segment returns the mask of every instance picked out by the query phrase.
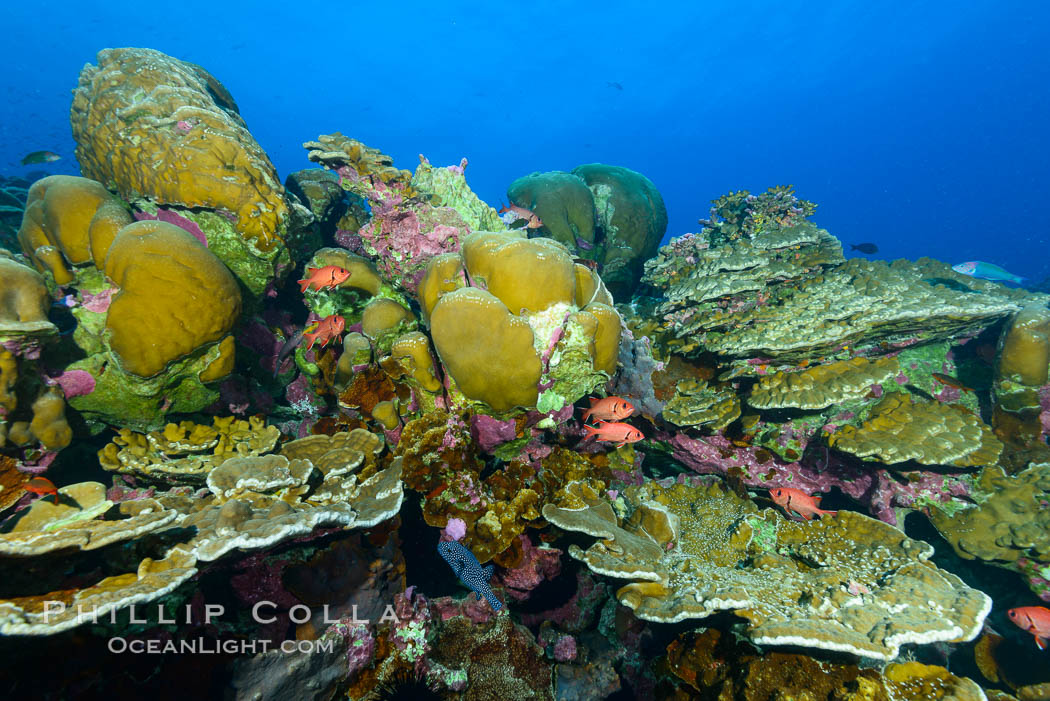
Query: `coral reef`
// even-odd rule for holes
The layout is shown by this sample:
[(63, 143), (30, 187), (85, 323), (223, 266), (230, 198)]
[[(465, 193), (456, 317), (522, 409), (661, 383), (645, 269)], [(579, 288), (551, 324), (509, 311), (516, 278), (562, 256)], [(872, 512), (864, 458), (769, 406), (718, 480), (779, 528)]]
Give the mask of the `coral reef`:
[(771, 698), (800, 698), (828, 701), (866, 701), (870, 699), (922, 699), (949, 701), (979, 701), (985, 697), (979, 686), (972, 680), (955, 676), (942, 667), (910, 662), (890, 664), (883, 673), (851, 664), (817, 661), (803, 655), (775, 652), (762, 655), (716, 630), (708, 630), (700, 633), (682, 635), (668, 646), (666, 657), (661, 661), (668, 669), (680, 694), (673, 698), (736, 699), (743, 701), (759, 701)]
[(248, 131), (232, 96), (214, 76), (198, 65), (182, 61), (150, 49), (122, 48), (99, 51), (96, 65), (87, 65), (81, 72), (70, 113), (78, 160), (85, 176), (97, 179), (129, 201), (142, 198), (156, 205), (174, 205), (192, 210), (203, 209), (231, 218), (232, 227), (209, 244), (225, 262), (234, 257), (258, 259), (246, 281), (248, 288), (259, 292), (281, 258), (289, 214), (283, 189), (272, 164)]
[(637, 286), (644, 262), (653, 256), (666, 230), (667, 214), (661, 195), (652, 182), (642, 174), (623, 167), (595, 163), (579, 166), (568, 173), (562, 172), (534, 173), (514, 181), (508, 188), (508, 198), (515, 204), (534, 212), (543, 222), (542, 230), (580, 258), (595, 261), (604, 281), (616, 298), (627, 299)]
[(496, 212), (476, 197), (466, 184), (463, 167), (435, 168), (422, 156), (414, 177), (409, 171), (394, 169), (392, 158), (338, 132), (304, 144), (311, 160), (337, 172), (340, 186), (369, 203), (372, 217), (355, 229), (337, 237), (340, 244), (373, 260), (386, 280), (410, 294), (415, 294), (425, 265), (433, 256), (458, 250), (461, 238), (476, 230), (498, 230), (503, 228)]
[(600, 279), (586, 267), (574, 263), (564, 247), (548, 238), (524, 239), (510, 233), (476, 232), (463, 241), (461, 255), (431, 258), (420, 284), (420, 302), (441, 362), (464, 396), (500, 413), (544, 404), (542, 411), (559, 410), (605, 382), (615, 371), (620, 335), (620, 317), (612, 307)]
[(676, 352), (690, 355), (705, 349), (731, 358), (770, 359), (785, 363), (838, 354), (881, 354), (911, 345), (973, 334), (1020, 309), (1017, 293), (969, 279), (972, 294), (961, 294), (938, 281), (965, 277), (932, 260), (883, 262), (851, 259), (843, 263), (840, 244), (824, 230), (794, 218), (794, 224), (727, 239), (721, 229), (680, 237), (661, 249), (659, 254), (647, 263), (643, 281), (662, 291), (666, 298), (656, 312), (670, 324), (670, 331), (679, 342)]
[[(594, 500), (584, 509), (545, 505), (543, 516), (563, 529), (583, 532), (603, 539), (585, 551), (572, 545), (568, 553), (599, 574), (636, 581), (619, 588), (617, 598), (643, 619), (666, 622), (707, 617), (720, 610), (732, 610), (748, 621), (747, 636), (759, 645), (789, 645), (848, 652), (866, 658), (894, 660), (902, 644), (969, 640), (976, 636), (991, 607), (991, 599), (927, 562), (934, 549), (922, 542), (909, 539), (894, 528), (851, 511), (814, 522), (789, 522), (769, 509), (763, 511), (716, 484), (662, 486), (654, 482), (627, 489), (623, 495), (634, 511), (622, 526), (608, 500)], [(851, 593), (854, 584), (864, 593)]]
[(887, 395), (873, 407), (867, 420), (860, 426), (844, 426), (829, 436), (828, 441), (833, 448), (864, 458), (875, 458), (886, 464), (895, 464), (910, 460), (927, 465), (953, 465), (959, 467), (970, 467), (992, 463), (998, 458), (1003, 446), (989, 428), (971, 411), (934, 401), (917, 400), (907, 393), (893, 393)]
[(1025, 566), (1036, 571), (1050, 568), (1050, 511), (1045, 507), (1050, 501), (1050, 463), (1033, 464), (1015, 475), (1009, 476), (998, 466), (990, 466), (983, 469), (974, 484), (974, 499), (978, 503), (945, 511), (934, 506), (928, 512), (931, 522), (952, 546), (959, 556), (968, 559), (978, 559), (1019, 571)]
[[(0, 179), (0, 243), (22, 253), (0, 251), (0, 646), (7, 662), (0, 684), (10, 696), (119, 698), (174, 679), (181, 694), (237, 698), (492, 698), (983, 699), (986, 692), (960, 675), (972, 654), (993, 698), (1035, 698), (1050, 681), (1025, 630), (1006, 622), (1005, 610), (1050, 599), (1050, 296), (961, 275), (938, 261), (846, 260), (839, 240), (809, 220), (817, 207), (782, 186), (718, 197), (701, 229), (658, 248), (668, 216), (655, 185), (639, 172), (598, 163), (527, 176), (511, 183), (502, 217), (467, 185), (467, 159), (440, 168), (421, 155), (414, 172), (396, 167), (392, 157), (338, 132), (303, 144), (313, 165), (281, 182), (223, 86), (203, 68), (145, 49), (107, 49), (81, 71), (70, 116), (83, 175)], [(213, 644), (218, 656), (112, 655), (115, 639), (149, 650)], [(592, 422), (598, 404), (624, 409), (597, 440)], [(914, 535), (941, 533), (937, 551)], [(45, 661), (49, 675), (19, 675)]]

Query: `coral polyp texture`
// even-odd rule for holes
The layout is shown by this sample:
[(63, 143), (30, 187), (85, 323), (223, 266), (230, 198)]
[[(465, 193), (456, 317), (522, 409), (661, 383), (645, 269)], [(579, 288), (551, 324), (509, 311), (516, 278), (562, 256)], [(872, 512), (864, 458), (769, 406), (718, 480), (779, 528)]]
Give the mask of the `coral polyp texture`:
[(280, 245), (287, 215), (282, 186), (271, 163), (249, 132), (229, 91), (204, 68), (149, 49), (125, 48), (99, 51), (96, 65), (88, 65), (82, 70), (70, 113), (78, 159), (85, 174), (113, 188), (124, 198), (147, 197), (158, 203), (225, 211), (235, 216), (238, 231), (260, 251), (269, 251)]
[(987, 467), (980, 474), (973, 489), (977, 503), (946, 511), (935, 506), (928, 511), (932, 523), (962, 558), (981, 560), (1020, 572), (1046, 573), (1029, 578), (1033, 589), (1040, 596), (1050, 596), (1050, 589), (1045, 583), (1050, 573), (1050, 511), (1046, 508), (1050, 500), (1050, 464), (1042, 463), (1032, 465), (1015, 475), (1008, 475), (998, 466)]
[(544, 411), (559, 410), (599, 386), (615, 373), (621, 322), (601, 281), (593, 271), (574, 263), (565, 247), (548, 238), (527, 239), (510, 232), (475, 232), (463, 241), (460, 255), (432, 257), (419, 284), (420, 300), (439, 357), (465, 398), (480, 402), (496, 413), (537, 406), (543, 396)]
[[(680, 353), (708, 350), (733, 358), (765, 358), (788, 362), (841, 352), (844, 347), (879, 349), (879, 342), (899, 347), (975, 333), (1018, 310), (1023, 294), (954, 273), (948, 265), (929, 260), (884, 262), (853, 259), (843, 262), (840, 243), (831, 235), (805, 220), (806, 208), (794, 205), (782, 211), (768, 204), (769, 193), (744, 198), (743, 211), (718, 206), (703, 231), (674, 239), (647, 263), (643, 281), (664, 292), (657, 314), (671, 322), (671, 331), (680, 343)], [(970, 291), (961, 295), (955, 285)]]
[[(124, 370), (142, 377), (149, 377), (161, 372), (169, 363), (205, 345), (219, 341), (230, 332), (240, 313), (240, 292), (233, 276), (221, 261), (182, 228), (162, 222), (141, 221), (122, 228), (109, 247), (103, 271), (118, 288), (106, 316), (110, 347)], [(142, 334), (142, 328), (148, 325), (152, 332), (148, 335)]]
[(784, 408), (821, 409), (850, 400), (860, 399), (870, 392), (873, 385), (878, 385), (897, 376), (900, 371), (899, 363), (895, 358), (887, 357), (871, 360), (861, 357), (823, 365), (814, 366), (798, 372), (776, 372), (762, 376), (752, 391), (747, 401), (750, 406), (760, 409)]
[(721, 610), (734, 611), (747, 621), (747, 636), (759, 645), (788, 645), (844, 652), (879, 660), (893, 660), (903, 644), (969, 640), (976, 636), (991, 608), (991, 599), (926, 561), (934, 551), (928, 544), (908, 538), (893, 527), (852, 512), (810, 522), (791, 522), (769, 510), (762, 511), (718, 484), (699, 483), (695, 486), (677, 484), (665, 487), (655, 483), (626, 489), (624, 496), (634, 510), (628, 521), (621, 523), (611, 505), (602, 499), (577, 510), (545, 505), (543, 516), (561, 528), (602, 538), (585, 551), (573, 544), (568, 552), (598, 574), (635, 581), (618, 589), (617, 598), (642, 619), (665, 622), (705, 618)]
[(912, 398), (911, 394), (891, 393), (873, 407), (867, 420), (859, 426), (845, 426), (828, 437), (829, 444), (839, 450), (864, 458), (872, 458), (887, 464), (896, 464), (911, 460), (925, 465), (953, 465), (959, 467), (970, 467), (994, 463), (1002, 449), (1002, 445), (989, 428), (972, 411), (938, 402)]
[[(132, 541), (165, 553), (161, 559), (143, 558), (135, 571), (113, 574), (87, 586), (80, 584), (42, 595), (0, 597), (0, 633), (11, 635), (52, 635), (93, 620), (78, 614), (77, 605), (102, 617), (117, 609), (167, 596), (207, 564), (233, 552), (265, 549), (293, 538), (308, 537), (316, 528), (369, 528), (396, 515), (402, 502), (400, 461), (377, 465), (381, 443), (365, 431), (313, 437), (284, 445), (282, 454), (268, 453), (275, 440), (257, 446), (258, 454), (232, 450), (225, 459), (216, 458), (200, 473), (208, 488), (206, 495), (176, 490), (130, 495), (119, 487), (108, 492), (101, 483), (89, 482), (62, 487), (55, 503), (41, 499), (12, 519), (0, 536), (0, 557), (9, 565), (15, 562), (30, 563), (53, 552), (85, 553)], [(149, 438), (156, 446), (188, 450), (225, 443), (227, 433), (185, 428)], [(52, 580), (31, 584), (22, 577), (9, 578), (5, 591), (20, 585), (38, 592)], [(265, 432), (260, 423), (241, 429)], [(356, 472), (370, 467), (370, 474), (361, 478)], [(109, 566), (119, 568), (122, 559), (116, 558)]]

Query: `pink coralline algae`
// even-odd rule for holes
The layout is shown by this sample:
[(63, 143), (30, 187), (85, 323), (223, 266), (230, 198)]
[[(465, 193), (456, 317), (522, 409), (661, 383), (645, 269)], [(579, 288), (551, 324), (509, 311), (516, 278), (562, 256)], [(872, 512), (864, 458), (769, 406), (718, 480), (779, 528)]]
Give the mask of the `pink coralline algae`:
[(0, 347), (10, 352), (17, 357), (27, 360), (39, 360), (41, 349), (39, 342), (35, 339), (29, 338), (23, 338), (21, 339), (13, 339), (0, 343)]
[(507, 588), (507, 592), (510, 597), (519, 601), (527, 599), (532, 591), (544, 581), (556, 578), (562, 569), (560, 559), (562, 551), (555, 548), (537, 548), (533, 546), (529, 538), (525, 535), (519, 535), (523, 553), (520, 565), (514, 569), (506, 570), (497, 575), (498, 582)]
[(743, 469), (742, 479), (747, 486), (763, 489), (786, 487), (798, 488), (808, 494), (826, 493), (834, 487), (867, 507), (873, 516), (893, 525), (897, 524), (897, 508), (921, 508), (925, 502), (944, 502), (969, 495), (969, 489), (965, 477), (928, 472), (914, 472), (906, 482), (899, 481), (888, 470), (841, 460), (828, 449), (813, 462), (784, 463), (775, 458), (762, 463), (755, 455), (756, 447), (738, 448), (723, 437), (716, 435), (700, 439), (678, 434), (669, 440), (674, 450), (673, 459), (701, 474), (726, 474), (731, 467)]
[(348, 681), (354, 681), (362, 670), (371, 665), (374, 659), (376, 643), (375, 637), (369, 626), (364, 624), (354, 624), (353, 619), (345, 618), (332, 625), (326, 633), (340, 635), (346, 641), (347, 653), (347, 677)]
[(57, 377), (53, 378), (62, 389), (66, 399), (90, 394), (95, 388), (95, 379), (89, 372), (82, 370), (77, 369), (64, 372)]
[(555, 643), (553, 652), (556, 660), (563, 663), (571, 661), (575, 659), (577, 654), (577, 649), (576, 640), (570, 635), (563, 636)]
[(112, 301), (112, 296), (119, 290), (116, 288), (109, 288), (97, 294), (83, 293), (82, 308), (88, 311), (96, 313), (103, 313), (107, 311)]
[(115, 503), (138, 500), (153, 497), (155, 493), (155, 488), (151, 487), (145, 489), (137, 488), (133, 488), (123, 485), (115, 484), (106, 491), (106, 499)]
[(434, 599), (430, 602), (432, 615), (439, 620), (445, 621), (455, 617), (462, 616), (468, 619), (475, 624), (486, 623), (495, 618), (496, 614), (485, 599), (477, 600), (473, 593), (469, 593), (464, 599), (457, 599), (447, 596)]
[(571, 633), (580, 633), (589, 628), (597, 618), (599, 610), (609, 597), (610, 588), (608, 584), (596, 580), (588, 570), (583, 570), (576, 573), (577, 586), (575, 593), (568, 601), (552, 609), (536, 613), (521, 613), (521, 620), (524, 625), (534, 627), (548, 621), (563, 631)]
[(396, 283), (411, 294), (415, 294), (427, 261), (436, 254), (459, 251), (460, 238), (471, 231), (457, 211), (447, 207), (433, 207), (427, 204), (413, 202), (405, 206), (393, 209), (387, 214), (377, 214), (373, 208), (373, 218), (356, 233), (356, 242), (351, 237), (351, 250), (371, 257), (383, 277)]
[(454, 165), (447, 166), (447, 169), (452, 172), (459, 175), (464, 175), (465, 168), (468, 164), (468, 161), (466, 157), (463, 157), (460, 162), (458, 166)]
[(144, 211), (137, 211), (134, 215), (137, 221), (144, 220), (158, 220), (173, 224), (183, 229), (192, 235), (204, 246), (208, 247), (207, 238), (197, 223), (188, 218), (183, 216), (172, 210), (159, 207), (155, 215)]
[(937, 400), (943, 403), (951, 403), (959, 401), (961, 397), (961, 390), (958, 388), (945, 385), (940, 392), (933, 395)]
[(516, 438), (516, 425), (513, 419), (502, 421), (483, 414), (475, 414), (470, 417), (470, 432), (474, 441), (483, 452), (490, 453), (498, 446)]

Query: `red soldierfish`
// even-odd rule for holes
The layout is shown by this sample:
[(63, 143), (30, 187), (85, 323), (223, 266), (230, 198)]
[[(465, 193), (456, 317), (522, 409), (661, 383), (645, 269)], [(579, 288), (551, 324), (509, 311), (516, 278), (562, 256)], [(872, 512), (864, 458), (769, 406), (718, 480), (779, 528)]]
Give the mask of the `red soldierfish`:
[(303, 338), (308, 340), (307, 350), (311, 349), (315, 342), (319, 342), (321, 347), (323, 347), (332, 340), (338, 338), (345, 328), (345, 319), (339, 315), (331, 315), (318, 322), (316, 328), (312, 331), (301, 334)]
[(602, 399), (590, 398), (591, 407), (583, 412), (584, 423), (591, 417), (601, 420), (612, 421), (619, 421), (632, 415), (635, 411), (634, 405), (624, 399), (617, 396), (610, 396)]
[(330, 265), (319, 268), (308, 268), (306, 272), (307, 277), (298, 281), (301, 286), (301, 293), (312, 287), (316, 290), (329, 289), (336, 287), (349, 278), (351, 274), (347, 269), (334, 265)]
[(586, 433), (585, 439), (594, 437), (598, 440), (603, 441), (618, 442), (617, 447), (621, 447), (627, 443), (633, 443), (641, 440), (645, 437), (637, 428), (625, 423), (613, 423), (600, 421), (598, 428), (587, 425), (584, 426)]
[(1016, 625), (1034, 636), (1037, 647), (1041, 650), (1045, 650), (1050, 642), (1050, 608), (1035, 606), (1008, 609), (1008, 616)]
[(29, 492), (39, 495), (43, 497), (52, 496), (56, 505), (58, 502), (58, 491), (55, 485), (51, 481), (44, 477), (37, 476), (30, 479), (24, 485), (24, 489)]
[(837, 512), (821, 510), (819, 504), (821, 497), (817, 496), (810, 496), (798, 489), (792, 488), (776, 488), (771, 491), (771, 499), (786, 511), (790, 517), (792, 511), (808, 520), (814, 515), (833, 515)]
[(503, 207), (499, 210), (499, 214), (503, 214), (509, 212), (514, 213), (517, 217), (526, 221), (526, 228), (533, 229), (542, 227), (543, 223), (537, 215), (528, 209), (511, 204)]
[(974, 389), (965, 385), (957, 379), (948, 375), (941, 373), (931, 373), (932, 377), (943, 385), (954, 388), (959, 389), (963, 391), (974, 392)]

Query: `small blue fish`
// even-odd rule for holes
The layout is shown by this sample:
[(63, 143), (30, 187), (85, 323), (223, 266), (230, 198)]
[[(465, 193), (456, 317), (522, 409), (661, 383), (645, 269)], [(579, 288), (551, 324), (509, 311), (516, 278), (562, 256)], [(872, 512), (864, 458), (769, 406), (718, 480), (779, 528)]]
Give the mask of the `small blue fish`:
[(1006, 281), (1019, 284), (1026, 278), (1015, 275), (996, 265), (990, 263), (978, 261), (969, 261), (954, 265), (952, 268), (955, 272), (973, 277), (995, 281)]
[(489, 581), (493, 572), (493, 564), (482, 567), (472, 552), (461, 543), (457, 541), (438, 542), (438, 552), (448, 563), (458, 578), (476, 594), (476, 600), (480, 600), (483, 595), (496, 613), (502, 609), (502, 603), (494, 596), (489, 585)]

